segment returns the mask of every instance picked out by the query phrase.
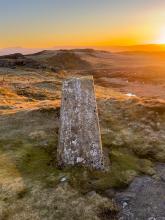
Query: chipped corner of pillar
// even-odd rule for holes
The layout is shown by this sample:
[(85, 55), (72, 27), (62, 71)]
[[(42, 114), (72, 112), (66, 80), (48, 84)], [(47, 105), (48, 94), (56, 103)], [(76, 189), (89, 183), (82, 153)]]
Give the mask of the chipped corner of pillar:
[(62, 92), (62, 96), (60, 116), (59, 142), (57, 151), (58, 163), (59, 166), (64, 167), (72, 165), (81, 165), (88, 168), (100, 170), (104, 170), (104, 165), (102, 147), (98, 115), (97, 107), (94, 88), (94, 82), (92, 76), (88, 76), (84, 77), (75, 77), (66, 79), (63, 83)]

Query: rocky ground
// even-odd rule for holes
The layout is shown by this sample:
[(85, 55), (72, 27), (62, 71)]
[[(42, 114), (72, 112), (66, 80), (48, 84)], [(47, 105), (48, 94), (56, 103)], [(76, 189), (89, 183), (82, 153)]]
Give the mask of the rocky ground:
[[(2, 58), (12, 61), (12, 66), (0, 67), (0, 188), (0, 219), (16, 219), (20, 220), (31, 219), (57, 219), (104, 220), (111, 219), (146, 220), (165, 219), (164, 205), (165, 197), (164, 177), (165, 169), (164, 165), (165, 159), (165, 103), (163, 90), (164, 84), (162, 65), (159, 77), (151, 76), (148, 81), (141, 78), (142, 74), (137, 77), (131, 75), (130, 69), (123, 74), (121, 66), (131, 62), (123, 54), (119, 61), (120, 67), (120, 73), (112, 69), (116, 67), (117, 59), (111, 54), (90, 50), (76, 50), (76, 55), (69, 55), (74, 52), (61, 51), (57, 58), (55, 53), (46, 51), (25, 57), (9, 58)], [(79, 167), (66, 168), (60, 171), (56, 163), (56, 150), (58, 139), (59, 117), (62, 81), (68, 76), (90, 74), (94, 73), (96, 93), (105, 161), (111, 166), (107, 172), (92, 171)], [(129, 86), (125, 86), (128, 76), (132, 87), (136, 80), (139, 84), (138, 89), (141, 93), (134, 94), (137, 89), (133, 90)], [(28, 59), (28, 63), (33, 60), (30, 66), (25, 63), (13, 63), (13, 59)], [(117, 81), (108, 84), (112, 72)], [(153, 88), (160, 89), (157, 96), (153, 96)], [(101, 76), (102, 66), (110, 68)], [(32, 65), (34, 61), (43, 65), (41, 66)], [(144, 91), (145, 85), (149, 86)], [(142, 65), (139, 57), (138, 61)], [(125, 83), (123, 87), (121, 81)]]
[(116, 193), (115, 198), (121, 209), (121, 210), (118, 215), (119, 219), (124, 220), (148, 219), (149, 220), (164, 220), (165, 218), (164, 211), (165, 203), (164, 205), (165, 193), (165, 165), (163, 164), (160, 164), (156, 165), (156, 175), (152, 177), (148, 176), (146, 176), (136, 177), (130, 185), (125, 191)]

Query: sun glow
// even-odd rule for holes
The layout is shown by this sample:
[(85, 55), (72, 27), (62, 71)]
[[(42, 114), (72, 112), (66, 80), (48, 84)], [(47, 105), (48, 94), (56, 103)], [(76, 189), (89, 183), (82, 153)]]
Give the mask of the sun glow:
[(157, 44), (165, 44), (165, 28), (161, 30), (159, 36), (156, 41)]

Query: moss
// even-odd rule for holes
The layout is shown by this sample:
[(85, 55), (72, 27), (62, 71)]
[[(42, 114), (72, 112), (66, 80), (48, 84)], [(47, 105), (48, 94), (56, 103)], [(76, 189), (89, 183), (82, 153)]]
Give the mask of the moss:
[(111, 145), (109, 138), (110, 139), (109, 135), (105, 134), (102, 134), (101, 136), (103, 148), (104, 147), (108, 148), (112, 146)]
[(26, 143), (26, 139), (25, 139), (22, 137), (14, 137), (16, 138), (6, 139), (8, 138), (0, 139), (0, 149), (5, 152), (5, 151), (9, 152), (7, 151), (14, 151), (25, 143)]
[(64, 172), (67, 177), (68, 175), (69, 181), (69, 183), (72, 187), (77, 189), (83, 193), (85, 193), (91, 190), (90, 181), (90, 170), (86, 169), (88, 168), (78, 167), (72, 167), (64, 169)]
[(152, 144), (153, 143), (149, 144), (145, 144), (142, 146), (139, 145), (134, 147), (133, 149), (135, 153), (136, 154), (140, 157), (143, 158), (147, 158), (151, 160), (161, 162), (165, 162), (165, 152), (164, 143), (156, 143)]
[(41, 179), (43, 177), (48, 175), (55, 170), (52, 163), (52, 158), (49, 154), (49, 153), (45, 151), (45, 149), (38, 147), (34, 147), (34, 146), (30, 144), (22, 145), (21, 149), (17, 149), (16, 154), (16, 159), (15, 157), (16, 164), (18, 168), (22, 173), (23, 175), (28, 176), (32, 178), (37, 178)]
[(146, 159), (141, 159), (139, 158), (134, 154), (126, 149), (119, 149), (117, 150), (111, 150), (113, 151), (109, 154), (111, 155), (110, 157), (112, 162), (112, 166), (118, 166), (120, 170), (124, 171), (129, 170), (133, 170), (137, 172), (138, 173), (148, 173), (148, 170), (153, 168), (153, 164), (150, 160)]
[[(50, 176), (52, 177), (53, 175), (57, 178), (59, 172), (60, 172), (56, 167), (56, 151), (57, 139), (55, 138), (51, 138), (51, 137), (47, 140), (46, 145), (43, 145), (35, 141), (30, 140), (19, 137), (18, 137), (14, 139), (16, 140), (2, 140), (1, 138), (0, 144), (1, 156), (6, 155), (6, 158), (11, 161), (11, 169), (14, 168), (18, 171), (23, 178), (25, 180), (30, 179), (34, 181), (35, 180), (42, 182), (47, 185), (53, 185), (55, 181)], [(7, 167), (4, 169), (7, 170)]]
[[(98, 174), (94, 173), (92, 174), (91, 183), (91, 188), (96, 191), (101, 192), (105, 191), (106, 189), (113, 188), (123, 188), (127, 186), (128, 184), (132, 179), (130, 181), (130, 176), (128, 176), (127, 172), (120, 171), (119, 168), (119, 167), (112, 166), (111, 171), (107, 173), (100, 173)], [(135, 173), (133, 171), (133, 177), (135, 177)], [(131, 179), (132, 177), (132, 171), (131, 173)]]
[(121, 170), (138, 170), (137, 158), (133, 155), (132, 155), (129, 153), (123, 150), (112, 150), (110, 154), (110, 158), (112, 162), (112, 166), (114, 164), (119, 166)]
[(69, 182), (71, 186), (79, 190), (84, 193), (93, 190), (100, 192), (112, 187), (117, 188), (123, 188), (127, 186), (134, 178), (136, 176), (143, 173), (146, 174), (150, 174), (150, 175), (154, 174), (153, 166), (152, 162), (146, 159), (140, 159), (137, 157), (132, 153), (127, 151), (127, 149), (115, 149), (110, 152), (110, 158), (111, 162), (110, 169), (108, 172), (95, 171), (90, 170), (80, 167), (74, 167), (63, 170), (65, 174), (69, 177)]
[[(100, 192), (112, 187), (117, 188), (122, 188), (128, 185), (133, 179), (137, 175), (143, 173), (152, 175), (154, 172), (151, 161), (146, 159), (140, 159), (130, 151), (126, 148), (124, 148), (111, 146), (111, 149), (108, 148), (111, 163), (110, 166), (110, 170), (107, 172), (94, 171), (81, 167), (69, 167), (62, 170), (58, 169), (56, 165), (56, 155), (57, 137), (49, 137), (45, 145), (43, 145), (36, 140), (21, 139), (20, 137), (14, 140), (15, 141), (11, 140), (7, 142), (1, 140), (0, 147), (4, 146), (3, 147), (3, 151), (7, 151), (12, 157), (16, 167), (24, 178), (28, 179), (40, 181), (46, 187), (53, 187), (60, 183), (60, 177), (65, 176), (67, 177), (67, 180), (72, 187), (78, 190), (83, 193), (93, 190)], [(8, 148), (5, 148), (6, 144), (8, 144)]]

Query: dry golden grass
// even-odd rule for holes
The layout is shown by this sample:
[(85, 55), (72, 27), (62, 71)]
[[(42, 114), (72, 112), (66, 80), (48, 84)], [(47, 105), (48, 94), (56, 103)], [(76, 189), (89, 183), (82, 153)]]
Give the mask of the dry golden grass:
[[(5, 72), (4, 68), (0, 75), (5, 78), (7, 82), (6, 85), (0, 88), (0, 196), (0, 219), (19, 220), (33, 219), (37, 220), (52, 219), (94, 220), (115, 219), (117, 209), (112, 201), (102, 196), (102, 193), (109, 188), (121, 188), (125, 187), (133, 180), (135, 176), (143, 174), (151, 175), (155, 175), (154, 162), (164, 162), (165, 156), (165, 150), (164, 146), (165, 140), (165, 120), (164, 101), (156, 99), (146, 98), (132, 97), (120, 92), (120, 88), (106, 88), (100, 83), (98, 86), (99, 78), (108, 72), (101, 74), (103, 70), (99, 70), (95, 79), (96, 85), (95, 89), (98, 106), (101, 129), (103, 148), (107, 158), (111, 160), (110, 169), (106, 173), (91, 171), (78, 167), (61, 170), (56, 167), (56, 149), (58, 142), (59, 114), (60, 107), (61, 85), (63, 79), (76, 73), (70, 72), (62, 72), (58, 75), (54, 73), (22, 69), (8, 70)], [(100, 53), (95, 56), (81, 54), (82, 58), (91, 61), (92, 65), (97, 65), (99, 68), (107, 62)], [(114, 64), (111, 59), (111, 55), (107, 54), (106, 59), (111, 60), (110, 65)], [(62, 183), (61, 180), (64, 176), (67, 180)], [(39, 59), (44, 59), (41, 54)], [(46, 53), (46, 59), (50, 57)], [(84, 75), (83, 71), (78, 74)]]

